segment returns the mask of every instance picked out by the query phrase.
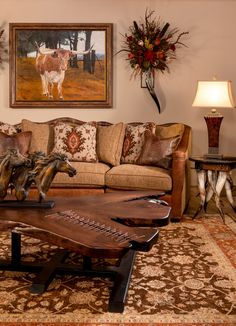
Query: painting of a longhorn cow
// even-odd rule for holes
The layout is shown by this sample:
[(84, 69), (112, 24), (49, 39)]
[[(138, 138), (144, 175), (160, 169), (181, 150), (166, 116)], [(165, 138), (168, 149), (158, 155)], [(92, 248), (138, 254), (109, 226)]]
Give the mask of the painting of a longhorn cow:
[(85, 55), (91, 52), (92, 47), (86, 51), (81, 52), (79, 51), (66, 50), (62, 48), (56, 49), (41, 48), (37, 46), (38, 49), (36, 59), (36, 70), (40, 75), (42, 83), (42, 88), (43, 94), (49, 98), (53, 98), (53, 88), (54, 84), (57, 84), (58, 96), (61, 99), (63, 99), (62, 89), (62, 85), (65, 77), (65, 73), (68, 68), (68, 63), (70, 59), (78, 55)]
[(10, 82), (11, 86), (10, 95), (10, 106), (16, 108), (21, 107), (52, 108), (107, 108), (112, 106), (112, 23), (82, 24), (18, 23), (10, 23), (9, 27), (10, 49)]

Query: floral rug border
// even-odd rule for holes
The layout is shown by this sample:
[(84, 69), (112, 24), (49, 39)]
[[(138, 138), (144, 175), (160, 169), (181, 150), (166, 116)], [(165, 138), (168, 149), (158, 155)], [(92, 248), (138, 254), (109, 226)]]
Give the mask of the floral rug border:
[[(236, 316), (219, 314), (215, 311), (200, 311), (189, 314), (164, 314), (141, 315), (133, 313), (127, 306), (123, 314), (106, 313), (102, 314), (89, 314), (83, 315), (79, 309), (64, 315), (58, 315), (52, 314), (47, 316), (43, 313), (33, 314), (29, 312), (20, 314), (15, 314), (1, 313), (0, 318), (0, 325), (13, 326), (17, 323), (18, 326), (22, 325), (27, 326), (38, 326), (42, 325), (53, 326), (60, 324), (60, 326), (81, 326), (86, 325), (95, 326), (110, 325), (115, 326), (128, 324), (134, 326), (138, 325), (153, 326), (178, 326), (182, 325), (189, 326), (203, 326), (207, 324), (211, 324), (211, 326), (218, 326), (223, 325), (232, 326), (236, 326)], [(195, 223), (199, 225), (197, 231), (202, 238), (211, 237), (213, 241), (207, 242), (207, 246), (217, 259), (217, 261), (223, 261), (221, 268), (227, 269), (230, 264), (236, 268), (236, 223), (228, 217), (226, 219), (226, 225), (218, 222), (219, 216), (212, 214), (208, 216), (206, 215), (193, 221), (191, 219), (185, 218), (183, 222), (185, 226), (193, 227)], [(236, 287), (235, 271), (232, 269), (231, 277), (234, 281), (234, 286)], [(177, 224), (169, 224), (168, 229), (175, 228)], [(153, 321), (158, 321), (158, 323), (153, 323)]]

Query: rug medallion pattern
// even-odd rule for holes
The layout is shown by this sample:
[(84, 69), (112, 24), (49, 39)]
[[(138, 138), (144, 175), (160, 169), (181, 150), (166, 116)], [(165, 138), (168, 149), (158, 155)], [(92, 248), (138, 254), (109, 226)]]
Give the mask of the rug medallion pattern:
[[(165, 227), (161, 228), (160, 237), (157, 243), (150, 252), (137, 254), (126, 306), (123, 314), (107, 313), (107, 307), (111, 280), (99, 278), (89, 278), (69, 275), (56, 277), (50, 285), (47, 291), (41, 295), (35, 295), (28, 292), (35, 274), (4, 271), (0, 271), (0, 326), (7, 322), (28, 322), (103, 323), (166, 323), (177, 324), (194, 323), (207, 323), (227, 325), (234, 325), (236, 317), (236, 223), (227, 217), (225, 226), (217, 215), (197, 219), (193, 221), (189, 217), (180, 223), (172, 223)], [(47, 260), (58, 248), (32, 238), (24, 237), (23, 256), (25, 261)], [(9, 254), (10, 239), (8, 233), (3, 233), (0, 238), (0, 258), (7, 258)], [(77, 264), (80, 262), (80, 257), (72, 253), (67, 261)], [(96, 265), (104, 264), (104, 261), (96, 260)]]

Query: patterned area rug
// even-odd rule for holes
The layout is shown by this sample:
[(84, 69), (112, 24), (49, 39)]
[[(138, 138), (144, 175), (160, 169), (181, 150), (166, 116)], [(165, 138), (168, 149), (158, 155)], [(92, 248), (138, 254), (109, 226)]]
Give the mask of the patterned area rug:
[[(41, 295), (35, 295), (28, 292), (35, 274), (0, 271), (0, 324), (9, 326), (18, 325), (45, 325), (49, 326), (62, 325), (66, 326), (85, 325), (118, 325), (133, 324), (174, 326), (187, 325), (236, 325), (236, 224), (228, 215), (224, 226), (219, 216), (210, 214), (193, 220), (187, 217), (180, 223), (172, 223), (161, 229), (159, 241), (148, 253), (138, 253), (136, 260), (124, 313), (107, 313), (107, 307), (110, 287), (112, 282), (108, 279), (79, 277), (80, 276), (62, 276), (55, 278), (45, 293)], [(48, 259), (52, 253), (56, 251), (56, 247), (32, 238), (25, 237), (23, 249), (24, 260), (31, 261)], [(10, 239), (8, 233), (3, 233), (0, 238), (0, 258), (7, 258), (9, 254)], [(72, 253), (69, 259), (70, 263), (78, 263), (81, 258)], [(95, 264), (104, 263), (99, 260)]]

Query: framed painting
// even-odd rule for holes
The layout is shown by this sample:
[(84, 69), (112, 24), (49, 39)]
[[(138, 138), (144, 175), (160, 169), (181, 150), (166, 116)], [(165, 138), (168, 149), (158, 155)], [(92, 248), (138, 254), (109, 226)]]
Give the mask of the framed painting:
[(77, 24), (21, 23), (9, 23), (10, 60), (10, 107), (18, 108), (112, 108), (112, 54), (113, 50), (112, 41), (113, 26), (111, 23)]

